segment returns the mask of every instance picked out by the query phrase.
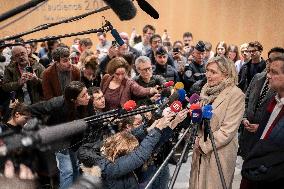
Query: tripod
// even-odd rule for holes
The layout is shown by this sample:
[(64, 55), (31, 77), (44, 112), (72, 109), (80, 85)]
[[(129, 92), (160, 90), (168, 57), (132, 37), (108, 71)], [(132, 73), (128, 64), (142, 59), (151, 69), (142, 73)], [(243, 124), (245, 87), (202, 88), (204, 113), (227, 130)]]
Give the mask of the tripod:
[[(202, 113), (204, 129), (205, 134), (204, 135), (204, 139), (206, 142), (208, 134), (211, 141), (212, 146), (214, 155), (216, 160), (217, 165), (219, 174), (221, 180), (222, 186), (223, 189), (227, 189), (224, 176), (221, 165), (220, 160), (218, 155), (213, 133), (210, 126), (210, 120), (212, 117), (212, 106), (210, 105), (205, 105), (203, 108), (203, 113)], [(174, 173), (171, 181), (169, 185), (169, 189), (171, 189), (173, 188), (178, 174), (181, 167), (182, 161), (184, 157), (186, 150), (188, 147), (189, 145), (190, 147), (194, 144), (198, 129), (197, 125), (196, 127), (193, 127), (193, 131), (189, 141), (185, 146), (183, 150), (180, 158), (174, 171)]]
[(173, 188), (177, 178), (179, 172), (182, 164), (183, 159), (186, 153), (188, 147), (192, 148), (192, 146), (195, 142), (195, 140), (197, 133), (198, 129), (197, 127), (193, 127), (192, 129), (192, 133), (189, 139), (187, 140), (185, 145), (182, 151), (182, 153), (178, 162), (175, 169), (170, 183), (168, 188), (171, 189)]

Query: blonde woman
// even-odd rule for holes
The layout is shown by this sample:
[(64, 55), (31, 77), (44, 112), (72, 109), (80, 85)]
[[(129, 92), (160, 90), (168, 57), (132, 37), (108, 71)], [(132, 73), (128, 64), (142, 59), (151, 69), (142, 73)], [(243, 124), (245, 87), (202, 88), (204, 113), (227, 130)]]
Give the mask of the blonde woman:
[[(237, 155), (238, 146), (237, 133), (245, 108), (245, 97), (241, 90), (236, 86), (237, 80), (236, 70), (233, 62), (222, 56), (217, 56), (209, 60), (206, 66), (206, 72), (207, 82), (201, 92), (201, 105), (212, 104), (213, 110), (213, 116), (210, 122), (210, 126), (214, 136), (218, 154), (221, 162), (221, 166), (224, 174), (227, 188), (230, 189), (232, 185)], [(192, 162), (190, 180), (190, 189), (221, 189), (222, 185), (213, 151), (212, 144), (208, 137), (206, 143), (204, 140), (203, 128), (200, 128), (198, 136), (195, 142), (194, 152)]]

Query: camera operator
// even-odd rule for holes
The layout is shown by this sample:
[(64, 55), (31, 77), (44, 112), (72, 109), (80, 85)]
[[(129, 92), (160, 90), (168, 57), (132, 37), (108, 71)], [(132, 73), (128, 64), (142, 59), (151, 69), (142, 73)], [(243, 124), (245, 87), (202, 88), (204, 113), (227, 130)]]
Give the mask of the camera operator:
[[(35, 157), (31, 156), (31, 151), (27, 150), (28, 151), (23, 151), (19, 150), (21, 151), (14, 152), (8, 156), (0, 158), (0, 163), (1, 161), (0, 168), (2, 173), (4, 177), (0, 177), (0, 182), (1, 188), (9, 188), (14, 187), (19, 188), (21, 185), (21, 188), (35, 188), (36, 184), (35, 180), (36, 176), (35, 172), (36, 166)], [(13, 135), (19, 133), (21, 133), (24, 126), (30, 118), (31, 114), (27, 106), (22, 103), (17, 102), (11, 103), (12, 110), (11, 115), (7, 123), (0, 125), (3, 136), (2, 140), (3, 139), (5, 143), (11, 143), (14, 141), (9, 141), (9, 139), (5, 138), (4, 135)]]
[[(87, 89), (83, 83), (79, 81), (71, 81), (70, 84), (65, 87), (64, 93), (64, 97), (57, 97), (48, 101), (38, 103), (30, 106), (30, 108), (33, 114), (38, 116), (41, 114), (46, 114), (50, 115), (47, 122), (48, 125), (54, 125), (67, 122), (86, 117), (88, 114), (87, 107), (90, 98), (87, 92)], [(77, 156), (76, 152), (78, 147), (79, 141), (83, 140), (81, 135), (72, 136), (71, 143), (72, 148), (70, 150), (70, 140), (61, 141), (61, 149), (64, 145), (65, 149), (58, 152), (56, 154), (57, 165), (60, 172), (60, 188), (67, 188), (72, 185), (75, 180), (79, 174), (79, 170)]]

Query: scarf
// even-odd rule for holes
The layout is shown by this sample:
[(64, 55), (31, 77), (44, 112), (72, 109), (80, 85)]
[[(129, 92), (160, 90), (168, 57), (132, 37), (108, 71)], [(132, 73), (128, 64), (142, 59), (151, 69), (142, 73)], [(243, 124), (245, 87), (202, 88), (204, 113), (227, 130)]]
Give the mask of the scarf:
[(229, 86), (233, 86), (234, 84), (234, 80), (230, 78), (228, 78), (222, 81), (222, 82), (215, 86), (210, 87), (207, 83), (204, 86), (201, 93), (201, 104), (204, 104), (202, 105), (213, 103), (214, 101), (218, 96), (225, 88)]

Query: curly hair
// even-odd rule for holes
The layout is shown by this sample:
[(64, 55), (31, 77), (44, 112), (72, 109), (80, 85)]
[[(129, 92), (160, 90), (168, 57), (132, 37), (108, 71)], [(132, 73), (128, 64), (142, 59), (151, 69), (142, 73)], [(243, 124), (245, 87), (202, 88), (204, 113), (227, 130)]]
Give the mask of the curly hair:
[(64, 47), (60, 47), (62, 46), (58, 47), (52, 52), (52, 57), (54, 61), (59, 62), (60, 62), (60, 59), (63, 58), (68, 58), (70, 56), (70, 52), (68, 48)]
[(103, 152), (107, 159), (108, 159), (113, 162), (114, 162), (116, 158), (120, 157), (129, 153), (133, 151), (139, 144), (139, 143), (135, 136), (128, 132), (121, 132), (107, 138), (102, 148)]

